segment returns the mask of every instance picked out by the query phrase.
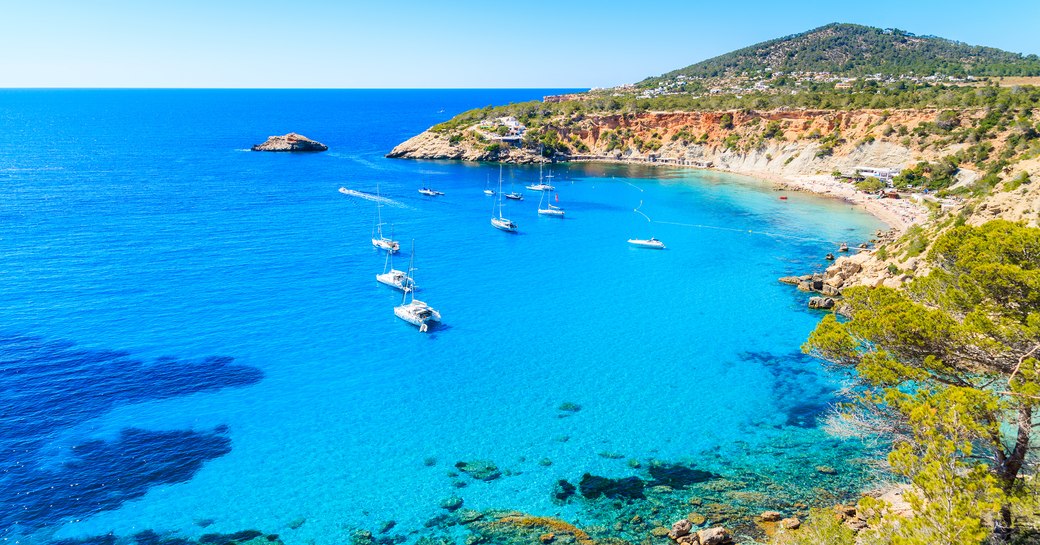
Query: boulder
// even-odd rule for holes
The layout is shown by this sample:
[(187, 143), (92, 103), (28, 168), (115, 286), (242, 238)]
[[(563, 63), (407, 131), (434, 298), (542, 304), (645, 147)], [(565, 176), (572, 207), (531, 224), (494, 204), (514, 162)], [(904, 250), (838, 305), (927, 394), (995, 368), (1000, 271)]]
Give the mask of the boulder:
[(796, 285), (800, 284), (803, 280), (797, 276), (786, 276), (779, 278), (779, 282), (787, 284)]
[(760, 515), (760, 519), (765, 522), (774, 522), (781, 521), (782, 517), (781, 513), (774, 511), (765, 511)]
[(723, 545), (732, 542), (732, 538), (727, 530), (722, 527), (715, 527), (706, 529), (697, 532), (698, 540), (700, 545)]
[(290, 133), (280, 136), (270, 136), (264, 143), (255, 145), (250, 148), (254, 151), (287, 152), (321, 152), (329, 150), (327, 146), (318, 142), (296, 133)]
[(801, 523), (797, 517), (792, 517), (780, 520), (780, 526), (785, 529), (793, 530), (799, 528)]
[(684, 536), (680, 537), (676, 540), (679, 545), (699, 545), (699, 541), (696, 534), (691, 534)]
[(798, 284), (797, 289), (804, 292), (812, 292), (812, 285), (811, 281), (803, 281)]
[(835, 305), (835, 300), (830, 297), (810, 297), (808, 304), (809, 308), (814, 309), (832, 309)]
[(686, 519), (682, 519), (672, 524), (671, 529), (667, 536), (676, 541), (679, 538), (690, 534), (692, 527), (692, 523)]

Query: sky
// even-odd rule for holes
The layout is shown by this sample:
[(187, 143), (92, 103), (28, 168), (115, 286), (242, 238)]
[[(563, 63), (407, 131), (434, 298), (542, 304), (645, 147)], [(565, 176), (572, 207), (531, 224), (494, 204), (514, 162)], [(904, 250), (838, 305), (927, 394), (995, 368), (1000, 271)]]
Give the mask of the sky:
[(476, 1), (236, 0), (0, 0), (0, 87), (403, 88), (579, 88), (612, 86), (641, 80), (745, 46), (839, 21), (903, 30), (1019, 52), (1040, 54), (1040, 0), (974, 0), (758, 1), (568, 0)]

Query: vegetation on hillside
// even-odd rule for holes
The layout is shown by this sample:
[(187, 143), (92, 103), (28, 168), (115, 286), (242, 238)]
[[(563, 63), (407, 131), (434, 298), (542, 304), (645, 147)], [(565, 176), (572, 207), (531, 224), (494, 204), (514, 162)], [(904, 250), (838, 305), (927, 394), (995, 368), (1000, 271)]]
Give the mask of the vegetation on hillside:
[(913, 485), (906, 496), (915, 517), (903, 521), (885, 512), (883, 505), (864, 504), (876, 514), (874, 526), (881, 543), (928, 544), (980, 543), (991, 535), (1006, 539), (1019, 523), (1016, 507), (1035, 493), (1031, 479), (1024, 474), (1034, 446), (1035, 413), (1040, 405), (1040, 230), (1004, 221), (993, 221), (980, 227), (957, 226), (938, 237), (926, 257), (933, 270), (910, 284), (906, 290), (861, 287), (846, 290), (844, 304), (849, 320), (827, 316), (812, 334), (805, 349), (842, 368), (856, 370), (849, 376), (859, 384), (854, 401), (843, 406), (840, 418), (851, 432), (888, 439), (893, 447), (888, 459), (893, 472)]
[(646, 80), (641, 84), (650, 85), (682, 75), (688, 78), (707, 78), (799, 72), (822, 72), (851, 76), (859, 76), (879, 74), (888, 76), (914, 74), (922, 76), (937, 74), (956, 77), (973, 76), (1040, 76), (1040, 59), (1035, 55), (1023, 55), (989, 47), (974, 46), (933, 36), (918, 36), (899, 29), (883, 29), (861, 25), (833, 23), (813, 30), (764, 42), (728, 53)]

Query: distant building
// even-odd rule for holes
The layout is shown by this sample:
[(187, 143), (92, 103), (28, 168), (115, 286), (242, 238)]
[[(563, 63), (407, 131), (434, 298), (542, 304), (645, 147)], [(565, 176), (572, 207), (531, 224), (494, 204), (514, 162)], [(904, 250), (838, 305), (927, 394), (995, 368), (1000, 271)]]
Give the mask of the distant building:
[(890, 183), (894, 177), (900, 173), (902, 169), (896, 168), (882, 168), (862, 166), (857, 166), (854, 170), (862, 177), (873, 177), (885, 183)]

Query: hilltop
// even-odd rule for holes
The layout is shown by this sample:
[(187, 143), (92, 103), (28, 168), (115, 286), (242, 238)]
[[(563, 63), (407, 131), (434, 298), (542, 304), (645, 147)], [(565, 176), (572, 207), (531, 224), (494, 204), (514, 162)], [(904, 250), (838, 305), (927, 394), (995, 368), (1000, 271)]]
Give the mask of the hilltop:
[(739, 77), (768, 77), (775, 74), (820, 73), (851, 77), (872, 75), (889, 76), (942, 76), (956, 78), (1000, 76), (1040, 76), (1040, 59), (1035, 55), (1023, 55), (989, 47), (976, 46), (933, 36), (920, 36), (898, 29), (884, 29), (853, 24), (833, 23), (812, 30), (767, 41), (724, 54), (641, 82), (639, 86), (651, 86), (678, 78), (685, 79)]

